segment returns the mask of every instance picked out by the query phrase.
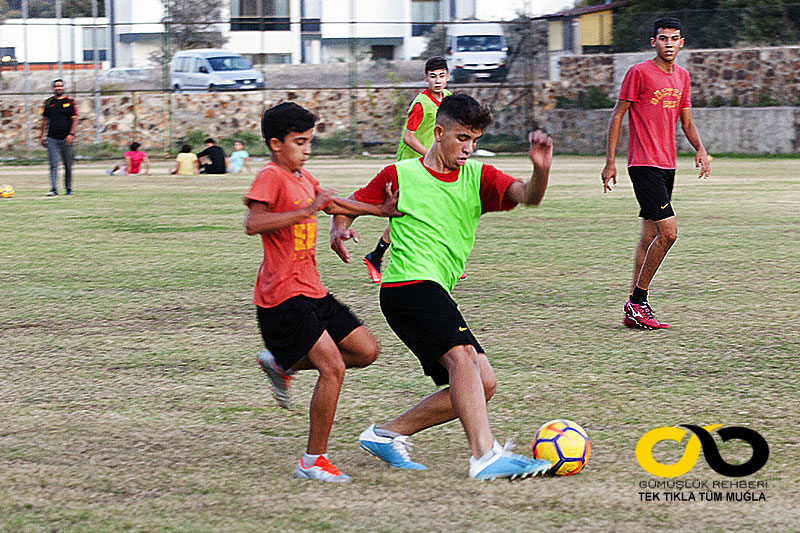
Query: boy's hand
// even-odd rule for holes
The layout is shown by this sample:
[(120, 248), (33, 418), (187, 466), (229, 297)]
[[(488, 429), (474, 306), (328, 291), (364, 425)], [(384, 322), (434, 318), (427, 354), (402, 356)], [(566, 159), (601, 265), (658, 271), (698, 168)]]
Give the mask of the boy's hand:
[(529, 156), (536, 169), (549, 170), (552, 164), (553, 154), (553, 146), (552, 139), (541, 130), (529, 133), (529, 144), (530, 142)]
[(390, 183), (387, 183), (385, 188), (386, 198), (381, 206), (381, 216), (390, 217), (397, 217), (404, 216), (404, 213), (397, 210), (397, 206), (399, 199), (399, 190), (392, 192)]
[(341, 259), (344, 263), (350, 263), (350, 255), (344, 245), (344, 241), (351, 239), (357, 244), (359, 241), (359, 236), (356, 231), (348, 229), (340, 229), (332, 225), (330, 232), (330, 247)]
[(603, 183), (603, 193), (613, 190), (609, 182), (613, 181), (614, 186), (617, 182), (616, 179), (617, 171), (614, 162), (607, 162), (601, 174), (601, 178)]
[(309, 207), (313, 213), (317, 212), (325, 208), (332, 198), (337, 192), (335, 189), (322, 189), (317, 195), (312, 202)]
[(705, 149), (703, 148), (696, 152), (695, 159), (696, 167), (700, 172), (698, 179), (705, 178), (707, 179), (710, 175), (710, 166), (709, 157)]

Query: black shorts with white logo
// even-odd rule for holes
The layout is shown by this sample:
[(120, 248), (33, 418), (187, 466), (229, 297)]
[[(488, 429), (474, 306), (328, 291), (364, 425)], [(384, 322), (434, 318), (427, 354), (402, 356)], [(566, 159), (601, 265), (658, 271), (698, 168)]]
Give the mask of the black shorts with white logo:
[(289, 369), (308, 353), (326, 330), (335, 343), (339, 343), (361, 324), (349, 309), (328, 293), (324, 298), (315, 299), (301, 295), (290, 298), (276, 306), (269, 308), (257, 307), (257, 315), (261, 333), (266, 347), (273, 355), (282, 368)]
[(406, 285), (398, 286), (382, 287), (380, 291), (380, 306), (389, 326), (406, 346), (412, 351), (419, 360), (426, 375), (430, 376), (437, 385), (444, 385), (450, 382), (448, 372), (439, 359), (454, 346), (472, 345), (478, 353), (485, 353), (469, 329), (456, 304), (444, 288), (432, 281), (424, 281)]
[(675, 169), (664, 169), (648, 166), (632, 166), (627, 169), (632, 182), (635, 194), (640, 206), (639, 216), (647, 220), (655, 221), (662, 220), (675, 215), (671, 202), (671, 197), (675, 176)]

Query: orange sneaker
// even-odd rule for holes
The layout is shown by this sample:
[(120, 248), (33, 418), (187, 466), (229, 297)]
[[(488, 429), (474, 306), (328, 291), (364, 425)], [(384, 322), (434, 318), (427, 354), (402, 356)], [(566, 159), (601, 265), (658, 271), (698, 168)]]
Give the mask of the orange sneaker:
[(329, 482), (335, 482), (346, 483), (351, 481), (351, 478), (345, 474), (340, 472), (324, 455), (320, 455), (311, 467), (307, 468), (303, 467), (302, 459), (299, 460), (295, 472), (295, 477), (301, 479), (308, 479)]
[(371, 251), (363, 259), (364, 264), (367, 266), (368, 272), (370, 278), (373, 283), (377, 284), (381, 283), (382, 278), (381, 269), (382, 259), (373, 259)]
[(269, 350), (262, 350), (257, 356), (257, 360), (260, 366), (270, 379), (273, 395), (280, 406), (286, 409), (290, 409), (291, 405), (290, 386), (292, 374), (282, 371)]

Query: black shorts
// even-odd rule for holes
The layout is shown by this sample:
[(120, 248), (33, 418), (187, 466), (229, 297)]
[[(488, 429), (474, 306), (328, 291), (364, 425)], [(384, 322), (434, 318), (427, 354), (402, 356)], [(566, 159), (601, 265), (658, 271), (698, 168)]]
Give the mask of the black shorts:
[(454, 346), (471, 345), (480, 353), (485, 353), (469, 329), (456, 304), (443, 287), (433, 281), (425, 281), (407, 285), (380, 288), (380, 301), (381, 309), (390, 327), (400, 339), (418, 358), (426, 375), (430, 376), (437, 385), (444, 385), (450, 382), (448, 372), (439, 359)]
[(675, 215), (671, 202), (671, 196), (673, 188), (675, 175), (675, 169), (664, 169), (647, 166), (633, 166), (628, 168), (628, 172), (633, 185), (635, 194), (640, 206), (639, 216), (647, 220), (655, 221), (662, 220)]
[(300, 295), (288, 299), (276, 306), (269, 308), (257, 307), (257, 316), (261, 333), (266, 348), (270, 350), (279, 364), (285, 369), (289, 369), (308, 353), (326, 330), (335, 343), (339, 343), (361, 324), (348, 308), (335, 299), (332, 295), (328, 294), (324, 298), (315, 299)]

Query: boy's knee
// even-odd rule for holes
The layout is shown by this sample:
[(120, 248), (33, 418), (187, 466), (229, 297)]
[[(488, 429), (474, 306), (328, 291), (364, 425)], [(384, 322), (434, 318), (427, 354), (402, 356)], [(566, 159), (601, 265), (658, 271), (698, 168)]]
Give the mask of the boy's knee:
[(365, 345), (360, 358), (360, 363), (365, 367), (370, 365), (376, 361), (378, 357), (379, 353), (379, 346), (377, 342), (374, 338), (370, 337), (369, 342)]
[(450, 350), (446, 356), (448, 360), (448, 365), (469, 365), (478, 367), (480, 366), (480, 362), (478, 354), (475, 348), (470, 345), (465, 345), (456, 347)]
[(497, 382), (496, 378), (493, 373), (489, 376), (482, 376), (482, 381), (486, 400), (488, 401), (492, 398), (496, 391), (497, 387)]
[(340, 355), (339, 357), (326, 362), (325, 366), (318, 366), (320, 376), (329, 379), (333, 379), (339, 382), (343, 382), (345, 376), (346, 366)]
[(676, 242), (677, 238), (677, 227), (671, 228), (664, 232), (663, 231), (662, 237), (664, 241), (668, 246), (672, 246)]

